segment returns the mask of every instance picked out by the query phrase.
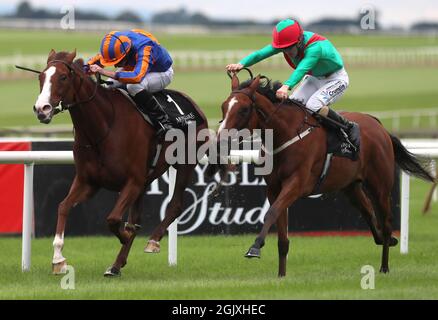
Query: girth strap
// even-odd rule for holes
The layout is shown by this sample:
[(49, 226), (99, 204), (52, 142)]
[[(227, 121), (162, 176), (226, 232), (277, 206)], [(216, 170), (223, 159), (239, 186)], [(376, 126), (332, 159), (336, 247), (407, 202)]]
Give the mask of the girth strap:
[(277, 148), (272, 151), (266, 150), (264, 146), (262, 144), (261, 149), (268, 154), (274, 155), (282, 151), (293, 144), (302, 139), (310, 133), (312, 132), (315, 127), (309, 127), (309, 128), (302, 132), (298, 134), (298, 135), (282, 144), (281, 146)]

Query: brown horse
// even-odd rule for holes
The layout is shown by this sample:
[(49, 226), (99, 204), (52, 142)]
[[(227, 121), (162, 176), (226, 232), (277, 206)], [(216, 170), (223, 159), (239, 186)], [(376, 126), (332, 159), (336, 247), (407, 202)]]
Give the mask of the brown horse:
[[(52, 50), (49, 55), (46, 68), (39, 77), (41, 92), (33, 109), (39, 121), (47, 124), (58, 111), (55, 106), (61, 106), (69, 111), (74, 127), (74, 144), (73, 148), (76, 174), (68, 195), (59, 205), (56, 232), (54, 242), (53, 273), (64, 273), (66, 268), (66, 260), (61, 253), (64, 243), (64, 233), (67, 217), (72, 206), (84, 201), (92, 196), (101, 188), (119, 192), (118, 200), (107, 218), (109, 228), (120, 240), (122, 247), (113, 265), (105, 271), (106, 276), (120, 276), (120, 269), (126, 265), (129, 252), (139, 226), (143, 200), (146, 188), (152, 181), (163, 174), (169, 167), (165, 160), (165, 150), (168, 144), (164, 144), (154, 167), (149, 166), (155, 156), (158, 142), (153, 127), (145, 121), (130, 99), (118, 90), (104, 88), (82, 71), (83, 60), (79, 59), (73, 63), (76, 53), (56, 52)], [(159, 252), (159, 242), (168, 227), (182, 211), (183, 193), (190, 180), (196, 164), (176, 164), (177, 173), (175, 191), (166, 211), (165, 218), (153, 232), (144, 252)], [(208, 128), (207, 120), (202, 112), (190, 98), (182, 94), (196, 109), (203, 119), (203, 124), (198, 126), (197, 130)], [(123, 214), (129, 210), (128, 224), (122, 225)], [(199, 143), (187, 140), (187, 144), (192, 143), (199, 147)]]
[[(217, 134), (217, 142), (222, 144), (221, 137), (224, 129), (272, 129), (274, 149), (269, 151), (273, 154), (273, 171), (265, 176), (267, 187), (267, 196), (271, 205), (265, 216), (264, 224), (254, 243), (246, 254), (248, 258), (256, 257), (260, 258), (261, 250), (271, 226), (276, 223), (278, 232), (279, 276), (285, 276), (287, 254), (289, 249), (287, 208), (293, 204), (297, 199), (311, 195), (317, 184), (325, 163), (327, 131), (301, 106), (290, 101), (280, 101), (275, 98), (275, 93), (280, 84), (260, 81), (260, 76), (241, 85), (235, 73), (232, 77), (232, 92), (222, 105), (223, 120)], [(392, 236), (392, 216), (390, 202), (390, 197), (394, 182), (395, 164), (409, 173), (429, 181), (434, 180), (416, 158), (404, 148), (399, 139), (389, 134), (377, 119), (367, 114), (345, 112), (344, 116), (360, 125), (361, 131), (361, 145), (359, 159), (354, 161), (341, 157), (334, 157), (327, 175), (318, 192), (323, 193), (342, 190), (359, 210), (371, 229), (375, 243), (383, 246), (382, 258), (380, 271), (385, 273), (389, 271), (388, 263), (389, 247), (397, 244), (397, 239)]]

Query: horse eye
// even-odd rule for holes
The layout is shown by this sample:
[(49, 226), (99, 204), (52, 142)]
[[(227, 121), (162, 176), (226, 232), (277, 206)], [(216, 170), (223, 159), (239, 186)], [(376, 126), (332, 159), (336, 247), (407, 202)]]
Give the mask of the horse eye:
[(60, 79), (61, 81), (65, 81), (67, 78), (68, 77), (64, 74), (62, 74), (61, 76), (60, 74)]

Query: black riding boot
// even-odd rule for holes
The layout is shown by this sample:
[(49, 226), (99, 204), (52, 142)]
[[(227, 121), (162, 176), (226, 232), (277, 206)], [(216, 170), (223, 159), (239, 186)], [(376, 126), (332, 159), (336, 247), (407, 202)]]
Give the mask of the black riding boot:
[(360, 143), (360, 132), (358, 124), (354, 122), (348, 120), (335, 111), (331, 109), (329, 109), (328, 115), (327, 117), (339, 123), (345, 127), (345, 133), (347, 134), (348, 138), (349, 141), (353, 144), (356, 149), (356, 151), (359, 151)]
[(133, 99), (141, 111), (150, 117), (155, 126), (157, 130), (157, 136), (161, 136), (167, 131), (173, 129), (173, 127), (167, 114), (153, 97), (153, 95), (145, 90), (142, 90), (133, 97)]

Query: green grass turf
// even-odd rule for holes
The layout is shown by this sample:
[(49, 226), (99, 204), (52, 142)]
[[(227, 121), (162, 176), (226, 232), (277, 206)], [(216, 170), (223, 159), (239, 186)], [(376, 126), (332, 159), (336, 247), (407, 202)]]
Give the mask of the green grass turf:
[[(142, 250), (146, 240), (145, 236), (136, 239), (127, 265), (123, 270), (122, 277), (117, 279), (105, 279), (102, 273), (112, 262), (119, 247), (118, 240), (108, 237), (66, 237), (64, 254), (75, 269), (75, 290), (62, 290), (60, 286), (61, 277), (51, 275), (52, 239), (45, 238), (32, 240), (32, 267), (30, 273), (20, 273), (21, 238), (7, 237), (0, 238), (0, 299), (300, 299), (438, 299), (438, 204), (435, 203), (431, 214), (423, 217), (420, 212), (428, 185), (414, 179), (411, 188), (411, 205), (409, 255), (400, 255), (398, 246), (390, 250), (390, 274), (379, 274), (381, 247), (375, 246), (371, 237), (290, 237), (291, 248), (287, 265), (288, 271), (286, 278), (277, 279), (277, 260), (276, 235), (269, 236), (260, 260), (247, 260), (242, 256), (254, 239), (254, 235), (236, 236), (181, 236), (178, 240), (178, 266), (172, 267), (167, 266), (167, 236), (162, 242), (162, 252), (156, 255), (144, 254)], [(360, 271), (363, 265), (372, 265), (376, 271), (375, 290), (362, 290), (360, 284), (362, 275)]]
[[(438, 80), (438, 73), (436, 68), (418, 68), (387, 69), (379, 68), (358, 69), (354, 68), (348, 70), (350, 77), (350, 86), (343, 98), (335, 104), (334, 108), (338, 110), (361, 111), (381, 111), (405, 109), (409, 110), (438, 107), (438, 91), (436, 87)], [(197, 72), (177, 72), (171, 87), (187, 93), (196, 101), (209, 118), (216, 119), (221, 117), (220, 106), (230, 93), (230, 82), (224, 71), (199, 71)], [(39, 93), (39, 86), (37, 76), (35, 79), (0, 81), (0, 128), (19, 126), (35, 126), (39, 124), (32, 112), (32, 107)], [(289, 75), (289, 69), (272, 71), (255, 67), (254, 72), (264, 74), (274, 79), (285, 80)], [(67, 113), (57, 116), (52, 123), (57, 124), (71, 123)], [(242, 74), (244, 80), (247, 74)], [(210, 125), (216, 125), (213, 121)]]
[[(15, 30), (0, 29), (0, 36), (2, 40), (0, 44), (0, 56), (6, 56), (16, 54), (32, 55), (39, 54), (46, 54), (52, 49), (65, 51), (77, 48), (79, 52), (97, 52), (104, 32), (80, 32), (60, 30), (59, 31)], [(169, 34), (156, 34), (159, 41), (170, 50), (223, 50), (256, 49), (264, 46), (270, 42), (270, 29), (264, 34), (179, 34), (175, 35)], [(398, 48), (408, 47), (438, 46), (438, 37), (434, 36), (392, 36), (378, 35), (370, 33), (365, 35), (342, 35), (324, 34), (338, 47), (394, 47)]]

